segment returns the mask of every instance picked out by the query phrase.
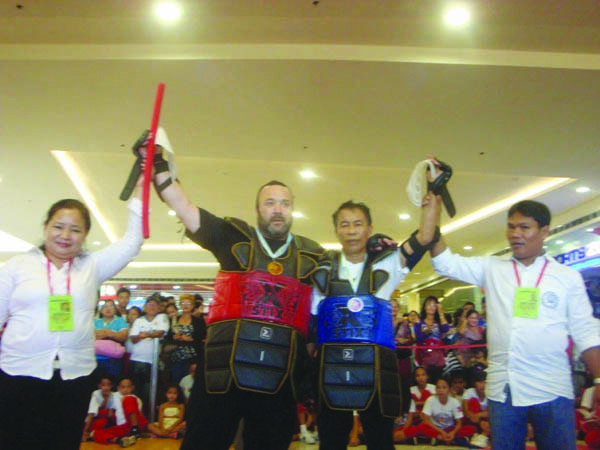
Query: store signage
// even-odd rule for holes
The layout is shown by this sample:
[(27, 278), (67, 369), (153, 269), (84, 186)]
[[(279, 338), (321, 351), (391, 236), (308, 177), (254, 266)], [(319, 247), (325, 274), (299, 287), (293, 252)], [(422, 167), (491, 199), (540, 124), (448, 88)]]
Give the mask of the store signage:
[(556, 255), (555, 258), (559, 263), (567, 265), (571, 265), (575, 263), (589, 259), (600, 255), (600, 241), (596, 241), (583, 247), (578, 248), (562, 254)]

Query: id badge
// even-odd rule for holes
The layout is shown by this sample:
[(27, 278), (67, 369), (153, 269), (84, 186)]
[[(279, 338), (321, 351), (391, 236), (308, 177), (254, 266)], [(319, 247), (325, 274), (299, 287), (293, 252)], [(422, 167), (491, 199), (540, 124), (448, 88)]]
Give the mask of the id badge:
[(513, 316), (521, 318), (537, 319), (538, 315), (540, 299), (540, 292), (539, 288), (516, 288), (515, 291)]
[(48, 302), (49, 308), (48, 314), (49, 320), (49, 331), (53, 332), (62, 331), (73, 331), (73, 314), (72, 310), (73, 302), (71, 295), (51, 295)]

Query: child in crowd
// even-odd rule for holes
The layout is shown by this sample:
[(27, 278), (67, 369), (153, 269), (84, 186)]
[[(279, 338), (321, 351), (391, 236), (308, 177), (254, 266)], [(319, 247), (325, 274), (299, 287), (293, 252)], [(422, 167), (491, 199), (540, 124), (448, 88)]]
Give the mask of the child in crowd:
[(596, 400), (594, 396), (596, 386), (591, 386), (585, 390), (581, 400), (580, 408), (576, 412), (577, 426), (580, 431), (584, 433), (584, 438), (586, 443), (590, 449), (600, 449), (600, 405)]
[(82, 439), (82, 443), (89, 439), (91, 431), (108, 427), (114, 420), (113, 391), (112, 393), (113, 379), (109, 374), (104, 374), (100, 380), (98, 386), (98, 390), (93, 392), (91, 398), (86, 419)]
[(437, 438), (447, 444), (453, 442), (457, 444), (464, 444), (468, 441), (461, 439), (472, 436), (475, 432), (474, 426), (462, 426), (462, 421), (463, 415), (461, 405), (458, 401), (450, 396), (450, 383), (444, 378), (440, 378), (436, 384), (436, 395), (428, 398), (423, 408), (424, 422), (417, 427), (419, 435), (425, 437), (433, 439), (431, 443), (435, 445)]
[(300, 440), (306, 444), (315, 444), (318, 439), (318, 433), (315, 431), (310, 431), (309, 428), (316, 428), (316, 422), (312, 413), (311, 408), (298, 403), (297, 406), (297, 413), (299, 428), (300, 433), (298, 437)]
[(481, 447), (486, 447), (490, 434), (490, 430), (487, 406), (487, 398), (485, 393), (486, 379), (486, 372), (477, 372), (474, 377), (474, 388), (466, 389), (463, 399), (463, 408), (466, 416), (465, 425), (471, 425), (475, 427), (477, 431), (482, 437), (475, 436), (470, 443)]
[(464, 393), (465, 393), (466, 381), (463, 371), (457, 371), (452, 374), (450, 380), (451, 380), (450, 391), (450, 395), (459, 402), (460, 405), (462, 405)]
[(432, 395), (435, 394), (435, 386), (431, 384), (427, 383), (428, 379), (428, 374), (426, 370), (422, 367), (416, 367), (414, 374), (416, 385), (410, 388), (411, 396), (415, 403), (416, 411), (420, 413), (422, 410), (426, 400)]
[(129, 376), (122, 376), (117, 387), (118, 391), (113, 394), (113, 404), (115, 409), (116, 423), (118, 425), (109, 428), (93, 430), (90, 434), (94, 441), (106, 444), (118, 443), (123, 447), (134, 445), (141, 431), (145, 429), (147, 425), (147, 421), (140, 411), (142, 407), (142, 402), (137, 396), (133, 395), (135, 388), (133, 381)]
[(166, 396), (167, 402), (160, 405), (159, 412), (159, 422), (148, 424), (148, 429), (153, 435), (153, 437), (159, 437), (177, 439), (179, 433), (185, 429), (184, 415), (185, 409), (183, 395), (180, 388), (174, 384), (169, 386), (166, 392)]
[(189, 374), (182, 378), (179, 383), (179, 387), (181, 388), (184, 395), (185, 400), (186, 404), (189, 400), (194, 382), (194, 376), (196, 369), (196, 363), (191, 363), (189, 367)]

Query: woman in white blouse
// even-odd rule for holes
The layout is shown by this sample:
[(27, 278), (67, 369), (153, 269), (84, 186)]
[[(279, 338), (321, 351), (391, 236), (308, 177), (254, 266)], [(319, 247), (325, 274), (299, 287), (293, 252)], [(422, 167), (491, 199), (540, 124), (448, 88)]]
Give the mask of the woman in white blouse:
[(8, 260), (0, 269), (0, 324), (6, 323), (6, 329), (0, 343), (0, 440), (2, 449), (78, 449), (90, 396), (94, 388), (91, 374), (97, 366), (94, 351), (94, 311), (99, 286), (124, 268), (138, 253), (143, 241), (141, 229), (141, 205), (139, 194), (129, 202), (129, 221), (126, 234), (122, 239), (99, 251), (91, 253), (81, 249), (91, 225), (89, 212), (85, 205), (76, 200), (68, 199), (57, 202), (49, 210), (44, 225), (44, 245)]

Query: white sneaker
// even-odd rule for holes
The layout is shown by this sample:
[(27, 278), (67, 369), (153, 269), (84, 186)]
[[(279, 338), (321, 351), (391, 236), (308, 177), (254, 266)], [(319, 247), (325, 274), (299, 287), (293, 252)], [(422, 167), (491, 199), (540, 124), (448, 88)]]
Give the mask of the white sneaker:
[(308, 431), (307, 433), (301, 433), (300, 438), (300, 440), (306, 444), (308, 444), (312, 445), (316, 443), (316, 441), (312, 434), (311, 435)]

